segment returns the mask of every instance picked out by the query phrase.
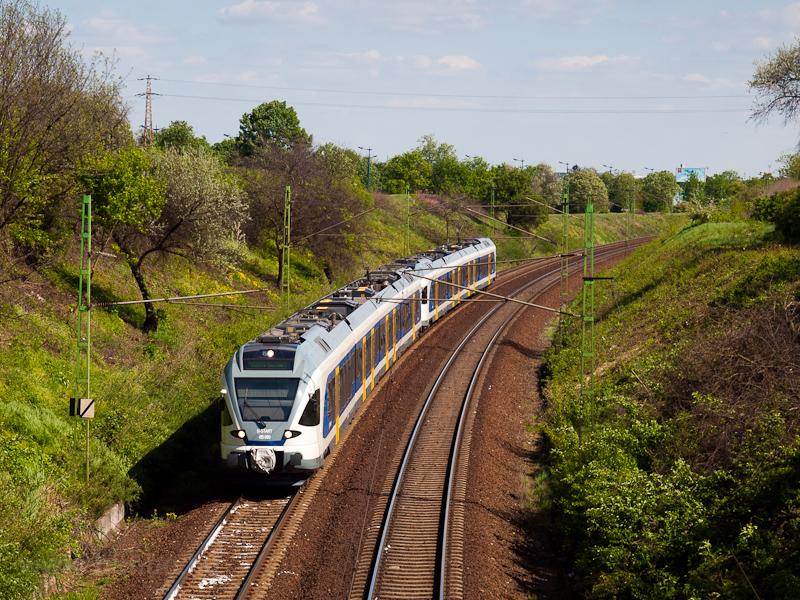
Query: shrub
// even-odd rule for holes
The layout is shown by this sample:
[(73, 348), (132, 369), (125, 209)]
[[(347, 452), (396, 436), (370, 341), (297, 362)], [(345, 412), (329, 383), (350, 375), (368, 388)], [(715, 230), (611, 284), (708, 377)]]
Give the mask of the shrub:
[(777, 207), (773, 216), (772, 220), (775, 224), (776, 231), (782, 234), (787, 242), (794, 243), (800, 243), (800, 188), (789, 194)]

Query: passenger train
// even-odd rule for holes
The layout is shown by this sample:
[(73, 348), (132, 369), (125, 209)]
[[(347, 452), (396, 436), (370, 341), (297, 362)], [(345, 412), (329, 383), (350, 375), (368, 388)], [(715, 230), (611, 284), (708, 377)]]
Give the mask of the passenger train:
[(273, 476), (307, 474), (323, 466), (325, 456), (338, 444), (343, 431), (381, 378), (398, 359), (402, 352), (418, 339), (422, 329), (432, 324), (465, 298), (488, 286), (496, 276), (496, 247), (489, 238), (472, 238), (387, 264), (301, 310), (284, 321), (240, 347), (224, 368), (221, 391), (224, 399), (221, 430), (221, 458), (228, 469)]

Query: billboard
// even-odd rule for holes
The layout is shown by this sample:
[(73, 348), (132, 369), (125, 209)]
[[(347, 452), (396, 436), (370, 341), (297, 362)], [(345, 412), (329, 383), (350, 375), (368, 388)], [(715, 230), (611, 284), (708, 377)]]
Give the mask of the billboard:
[(688, 168), (682, 166), (676, 169), (676, 183), (683, 183), (689, 180), (690, 176), (694, 173), (700, 181), (705, 182), (706, 180), (705, 168)]

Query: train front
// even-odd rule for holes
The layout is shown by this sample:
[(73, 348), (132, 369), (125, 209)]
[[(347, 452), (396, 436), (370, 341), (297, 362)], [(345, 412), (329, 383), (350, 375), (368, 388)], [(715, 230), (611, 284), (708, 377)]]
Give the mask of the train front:
[(299, 345), (277, 340), (257, 338), (240, 348), (224, 369), (222, 394), (225, 402), (222, 417), (221, 456), (227, 468), (235, 471), (274, 475), (306, 473), (322, 466), (319, 390), (313, 384), (309, 367), (303, 351)]

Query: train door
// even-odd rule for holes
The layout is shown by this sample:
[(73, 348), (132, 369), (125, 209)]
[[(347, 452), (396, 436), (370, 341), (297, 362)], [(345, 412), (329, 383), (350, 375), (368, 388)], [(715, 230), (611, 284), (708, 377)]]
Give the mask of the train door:
[(390, 354), (389, 355), (391, 333), (390, 322), (390, 315), (386, 314), (384, 321), (384, 352), (385, 358), (386, 372), (389, 368)]
[(393, 360), (393, 364), (397, 359), (397, 341), (399, 337), (399, 331), (397, 325), (397, 317), (398, 309), (394, 308), (391, 313), (392, 317), (391, 322), (392, 320), (392, 337), (391, 335), (392, 342)]
[(415, 292), (411, 305), (411, 310), (412, 316), (411, 321), (412, 341), (416, 341), (416, 325), (417, 321), (418, 309), (416, 298), (417, 296)]
[(335, 415), (335, 440), (337, 444), (339, 442), (340, 422), (339, 418), (340, 408), (341, 388), (340, 367), (336, 367), (334, 382), (335, 380), (335, 389), (334, 393), (335, 401), (334, 405)]
[(362, 384), (362, 401), (365, 401), (367, 397), (367, 389), (369, 373), (367, 369), (367, 359), (369, 355), (367, 341), (368, 337), (366, 336), (362, 339), (361, 350), (362, 348), (361, 357), (361, 364), (360, 364)]

